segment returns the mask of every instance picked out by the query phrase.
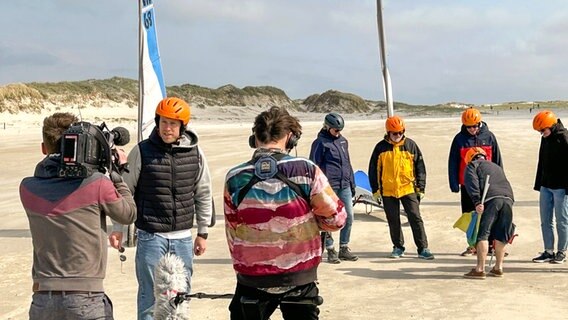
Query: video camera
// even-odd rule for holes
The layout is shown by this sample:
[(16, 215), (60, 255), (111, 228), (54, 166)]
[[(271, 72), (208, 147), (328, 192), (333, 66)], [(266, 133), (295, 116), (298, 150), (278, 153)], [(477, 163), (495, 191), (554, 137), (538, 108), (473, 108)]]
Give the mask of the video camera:
[(119, 172), (118, 157), (114, 149), (114, 145), (121, 146), (128, 144), (130, 140), (130, 135), (127, 129), (120, 127), (110, 130), (104, 122), (99, 126), (86, 122), (79, 122), (74, 124), (64, 132), (61, 141), (61, 161), (58, 173), (58, 177), (73, 178), (85, 178), (97, 171), (104, 173), (110, 172), (114, 170)]

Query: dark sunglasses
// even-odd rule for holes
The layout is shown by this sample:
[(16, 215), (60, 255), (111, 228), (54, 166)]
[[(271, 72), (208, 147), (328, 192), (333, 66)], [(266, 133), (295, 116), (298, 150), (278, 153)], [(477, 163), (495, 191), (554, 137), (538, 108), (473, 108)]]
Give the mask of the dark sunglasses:
[(478, 124), (470, 126), (466, 126), (467, 129), (472, 128), (479, 128), (480, 125)]
[(399, 131), (401, 132), (391, 132), (389, 133), (395, 136), (400, 136), (398, 135), (402, 136), (404, 133), (404, 131)]
[(549, 128), (544, 128), (544, 129), (539, 130), (539, 131), (541, 134), (545, 132), (546, 130), (547, 129)]
[(340, 129), (332, 128), (330, 129), (336, 132), (340, 132), (343, 130)]

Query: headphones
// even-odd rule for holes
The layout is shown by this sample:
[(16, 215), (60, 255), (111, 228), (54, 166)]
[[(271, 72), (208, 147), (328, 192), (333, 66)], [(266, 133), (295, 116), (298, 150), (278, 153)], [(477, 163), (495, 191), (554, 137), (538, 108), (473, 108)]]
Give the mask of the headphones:
[[(301, 135), (296, 133), (292, 132), (292, 135), (287, 139), (286, 144), (285, 146), (286, 150), (292, 150), (293, 148), (297, 146), (299, 140)], [(249, 136), (248, 142), (250, 147), (253, 148), (257, 148), (255, 135), (253, 134)]]

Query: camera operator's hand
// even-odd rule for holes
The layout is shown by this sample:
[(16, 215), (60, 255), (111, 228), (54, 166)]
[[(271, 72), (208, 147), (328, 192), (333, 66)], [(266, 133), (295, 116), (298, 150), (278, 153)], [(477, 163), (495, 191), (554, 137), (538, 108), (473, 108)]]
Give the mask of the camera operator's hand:
[(121, 183), (123, 182), (123, 178), (122, 177), (119, 173), (115, 171), (111, 171), (109, 177), (112, 182), (116, 185), (117, 183)]
[(117, 157), (113, 160), (119, 165), (123, 165), (127, 163), (127, 157), (126, 153), (123, 149), (115, 148), (114, 149), (114, 157)]
[(122, 243), (123, 233), (118, 231), (113, 231), (108, 237), (110, 246), (116, 249), (120, 249), (122, 247)]

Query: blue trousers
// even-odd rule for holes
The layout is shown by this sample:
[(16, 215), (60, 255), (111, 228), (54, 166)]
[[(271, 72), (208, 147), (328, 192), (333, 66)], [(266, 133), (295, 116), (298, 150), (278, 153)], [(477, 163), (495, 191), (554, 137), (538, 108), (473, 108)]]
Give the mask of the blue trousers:
[(153, 320), (152, 313), (155, 301), (154, 294), (154, 270), (160, 259), (167, 253), (172, 253), (180, 257), (184, 262), (188, 278), (188, 289), (190, 285), (192, 273), (193, 247), (192, 236), (181, 239), (167, 239), (153, 233), (149, 233), (142, 230), (138, 229), (137, 234), (137, 247), (135, 260), (137, 281), (139, 285), (137, 299), (138, 320)]
[[(341, 189), (334, 189), (334, 191), (339, 198), (344, 204), (347, 215), (345, 224), (340, 232), (340, 246), (347, 246), (350, 241), (350, 236), (354, 217), (353, 210), (352, 194), (350, 188), (345, 188)], [(330, 234), (326, 237), (325, 244), (325, 248), (333, 248), (334, 244), (334, 241)]]
[(556, 221), (556, 231), (558, 236), (557, 251), (566, 251), (568, 244), (568, 198), (565, 189), (552, 189), (541, 187), (540, 190), (539, 203), (541, 223), (541, 228), (545, 250), (554, 250), (555, 235), (554, 234), (554, 218)]

